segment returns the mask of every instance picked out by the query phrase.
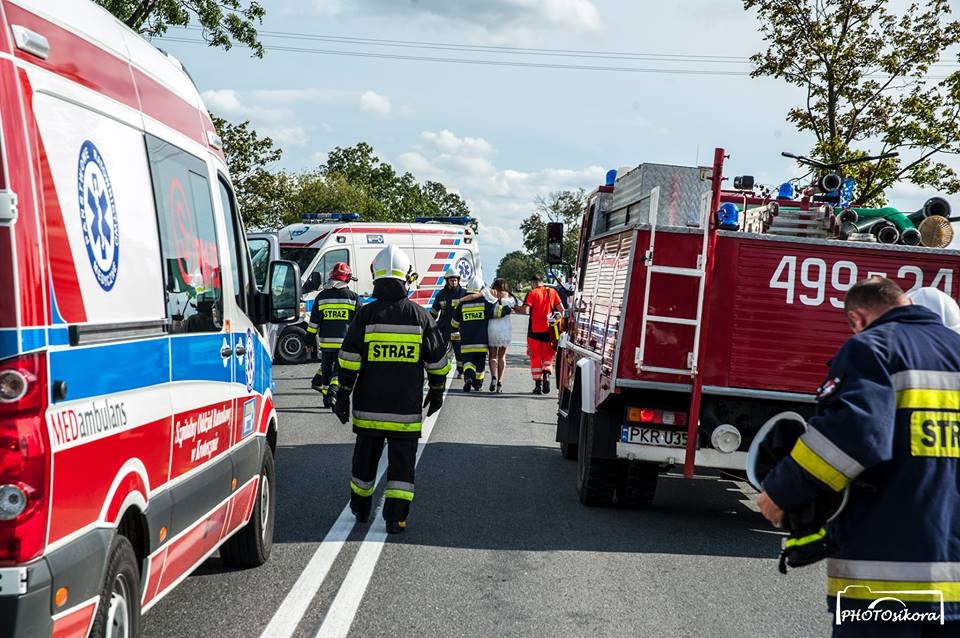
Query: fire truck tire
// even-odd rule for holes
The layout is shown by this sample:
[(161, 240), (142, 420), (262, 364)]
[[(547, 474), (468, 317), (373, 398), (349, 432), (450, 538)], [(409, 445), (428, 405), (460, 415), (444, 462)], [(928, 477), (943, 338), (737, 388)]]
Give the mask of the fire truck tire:
[(620, 506), (633, 509), (645, 509), (650, 507), (654, 499), (657, 486), (660, 468), (658, 464), (621, 459), (617, 480), (617, 501)]
[(276, 344), (276, 358), (280, 363), (289, 364), (297, 364), (306, 362), (308, 359), (308, 353), (306, 348), (308, 337), (306, 331), (297, 326), (288, 326), (282, 332)]
[(270, 556), (272, 548), (275, 514), (275, 471), (273, 455), (269, 446), (265, 446), (258, 487), (252, 515), (248, 523), (220, 547), (220, 555), (224, 564), (234, 567), (256, 567), (265, 563)]
[(119, 636), (138, 637), (141, 631), (140, 586), (140, 577), (137, 558), (131, 543), (124, 535), (116, 534), (111, 545), (105, 577), (100, 593), (99, 605), (90, 633), (90, 637), (99, 638)]
[(594, 434), (594, 422), (598, 415), (582, 413), (581, 417), (578, 446), (579, 450), (577, 468), (577, 492), (580, 503), (587, 506), (599, 506), (610, 505), (613, 501), (616, 485), (616, 459), (609, 459), (593, 457), (590, 453), (591, 447), (590, 442)]

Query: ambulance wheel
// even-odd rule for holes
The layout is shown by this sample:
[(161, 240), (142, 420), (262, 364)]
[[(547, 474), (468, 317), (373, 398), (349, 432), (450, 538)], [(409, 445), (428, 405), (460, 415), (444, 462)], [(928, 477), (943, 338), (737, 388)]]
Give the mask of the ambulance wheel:
[(577, 465), (577, 492), (580, 503), (589, 506), (611, 505), (614, 497), (616, 485), (616, 460), (593, 457), (590, 453), (591, 447), (590, 443), (595, 435), (595, 419), (604, 416), (600, 413), (593, 414), (581, 413)]
[(141, 626), (140, 591), (140, 578), (137, 559), (132, 544), (125, 536), (117, 534), (111, 545), (105, 578), (100, 593), (99, 603), (90, 634), (93, 638), (135, 637), (140, 635)]
[(659, 464), (621, 459), (619, 463), (617, 482), (617, 501), (620, 506), (633, 509), (645, 509), (650, 507), (654, 499), (659, 475)]
[(266, 562), (270, 556), (272, 548), (275, 514), (275, 472), (273, 455), (270, 447), (266, 445), (263, 457), (253, 511), (249, 522), (220, 547), (220, 556), (224, 564), (235, 567), (257, 567)]
[(283, 330), (276, 346), (276, 355), (279, 362), (286, 364), (299, 364), (307, 361), (308, 357), (308, 353), (306, 348), (307, 342), (307, 334), (305, 330), (296, 326), (290, 326)]

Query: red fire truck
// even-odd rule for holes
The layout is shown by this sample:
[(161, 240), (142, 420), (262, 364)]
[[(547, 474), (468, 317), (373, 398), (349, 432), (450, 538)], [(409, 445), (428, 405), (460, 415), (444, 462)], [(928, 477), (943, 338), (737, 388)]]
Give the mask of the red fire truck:
[[(698, 469), (711, 468), (739, 473), (745, 470), (746, 452), (757, 430), (771, 415), (789, 408), (809, 417), (814, 408), (814, 393), (826, 373), (826, 363), (850, 333), (842, 311), (844, 294), (855, 282), (875, 273), (892, 278), (906, 290), (934, 285), (955, 297), (960, 250), (839, 239), (836, 212), (809, 188), (800, 200), (776, 200), (776, 196), (725, 185), (723, 149), (716, 149), (712, 167), (684, 167), (644, 164), (593, 192), (587, 201), (576, 265), (577, 288), (567, 332), (560, 339), (558, 438), (564, 458), (577, 458), (577, 489), (580, 501), (588, 506), (616, 502), (629, 508), (650, 506), (660, 474), (678, 465), (689, 478)], [(718, 213), (725, 203), (735, 203), (741, 213), (731, 230), (722, 230)], [(930, 201), (948, 215), (945, 200)], [(938, 217), (947, 234), (951, 231), (945, 217)], [(858, 232), (856, 239), (872, 239)]]

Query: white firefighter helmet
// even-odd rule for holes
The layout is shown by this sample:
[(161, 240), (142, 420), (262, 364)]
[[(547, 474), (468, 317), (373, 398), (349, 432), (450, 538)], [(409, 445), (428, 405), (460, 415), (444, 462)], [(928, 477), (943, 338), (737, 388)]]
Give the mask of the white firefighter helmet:
[(398, 280), (405, 284), (409, 283), (409, 278), (413, 272), (412, 264), (408, 256), (396, 246), (390, 245), (381, 250), (376, 256), (371, 264), (371, 270), (374, 282), (385, 278)]
[(455, 278), (460, 279), (461, 275), (460, 271), (453, 266), (448, 266), (441, 277), (446, 280), (451, 278)]

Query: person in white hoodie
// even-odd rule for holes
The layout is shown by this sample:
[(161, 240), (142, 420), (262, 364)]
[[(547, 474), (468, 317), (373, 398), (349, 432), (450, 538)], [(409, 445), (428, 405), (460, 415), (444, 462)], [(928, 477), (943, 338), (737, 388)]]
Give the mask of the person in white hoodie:
[(950, 296), (937, 288), (929, 287), (922, 287), (907, 294), (913, 304), (923, 306), (934, 312), (940, 316), (945, 326), (960, 333), (960, 305)]

